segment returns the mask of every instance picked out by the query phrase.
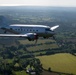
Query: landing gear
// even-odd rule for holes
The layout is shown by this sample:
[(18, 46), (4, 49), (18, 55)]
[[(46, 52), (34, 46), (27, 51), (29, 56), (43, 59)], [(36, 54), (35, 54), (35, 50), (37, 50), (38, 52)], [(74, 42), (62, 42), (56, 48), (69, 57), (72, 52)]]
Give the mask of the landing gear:
[(43, 37), (44, 39), (48, 39), (50, 37)]
[(29, 38), (28, 39), (29, 41), (33, 41)]

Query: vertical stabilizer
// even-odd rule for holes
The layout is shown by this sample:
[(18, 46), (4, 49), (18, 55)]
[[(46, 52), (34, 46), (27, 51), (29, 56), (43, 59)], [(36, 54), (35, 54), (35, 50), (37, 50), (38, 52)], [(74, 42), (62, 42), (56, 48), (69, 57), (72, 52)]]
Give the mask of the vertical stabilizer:
[(6, 17), (2, 16), (0, 16), (0, 26), (2, 26), (3, 27), (8, 25), (8, 21), (7, 21)]

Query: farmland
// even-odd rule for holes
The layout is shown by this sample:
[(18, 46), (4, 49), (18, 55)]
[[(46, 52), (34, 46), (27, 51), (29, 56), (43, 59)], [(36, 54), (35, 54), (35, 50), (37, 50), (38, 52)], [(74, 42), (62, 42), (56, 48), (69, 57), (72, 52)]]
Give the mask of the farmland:
[[(0, 75), (5, 75), (4, 71), (5, 71), (7, 75), (27, 75), (26, 70), (28, 69), (27, 65), (34, 67), (35, 70), (37, 74), (39, 73), (41, 75), (41, 74), (44, 75), (76, 75), (76, 8), (72, 8), (54, 7), (27, 7), (21, 6), (23, 7), (18, 6), (20, 7), (0, 7), (0, 26), (4, 27), (7, 26), (11, 24), (24, 24), (43, 25), (47, 25), (51, 27), (55, 25), (59, 25), (60, 27), (56, 30), (54, 31), (58, 34), (55, 35), (55, 41), (53, 38), (45, 39), (40, 37), (35, 45), (35, 41), (29, 41), (25, 38), (6, 38), (0, 37)], [(4, 22), (3, 20), (4, 16), (5, 17)], [(7, 33), (9, 33), (10, 32), (5, 32)], [(5, 31), (3, 31), (4, 34)], [(2, 20), (3, 22), (2, 24)], [(2, 33), (1, 31), (0, 33)]]
[[(50, 42), (55, 42), (55, 40), (51, 40), (51, 38), (49, 39), (39, 39), (37, 43), (38, 44), (42, 44)], [(31, 41), (31, 42), (27, 40), (19, 40), (20, 43), (23, 44), (27, 45), (27, 44), (31, 45), (29, 44), (35, 44), (35, 41)]]
[(46, 39), (42, 40), (44, 39), (39, 39), (36, 45), (35, 46), (35, 41), (31, 42), (30, 42), (27, 40), (19, 40), (20, 44), (29, 45), (29, 47), (26, 47), (28, 51), (36, 51), (48, 49), (58, 48), (58, 46), (55, 41), (55, 40), (50, 39)]
[(25, 73), (27, 72), (23, 71), (16, 71), (16, 75), (25, 75), (29, 75)]
[(57, 54), (48, 56), (42, 56), (36, 57), (40, 59), (41, 63), (42, 63), (44, 68), (47, 69), (50, 67), (51, 67), (52, 71), (60, 72), (72, 74), (76, 75), (76, 57), (68, 53), (69, 54), (65, 53), (59, 53), (61, 54)]

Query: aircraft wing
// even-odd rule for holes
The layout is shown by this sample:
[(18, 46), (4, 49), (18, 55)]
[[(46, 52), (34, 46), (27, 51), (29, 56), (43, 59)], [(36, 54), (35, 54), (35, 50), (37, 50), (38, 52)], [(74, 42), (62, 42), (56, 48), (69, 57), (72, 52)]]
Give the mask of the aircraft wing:
[(27, 33), (25, 34), (0, 34), (0, 37), (19, 37), (26, 38), (30, 40), (34, 40), (38, 38), (36, 37), (38, 37), (36, 33)]
[(20, 33), (12, 29), (8, 29), (3, 27), (1, 29), (5, 31), (6, 34), (7, 31), (15, 34), (19, 34)]
[(27, 37), (29, 35), (25, 34), (0, 34), (0, 37)]

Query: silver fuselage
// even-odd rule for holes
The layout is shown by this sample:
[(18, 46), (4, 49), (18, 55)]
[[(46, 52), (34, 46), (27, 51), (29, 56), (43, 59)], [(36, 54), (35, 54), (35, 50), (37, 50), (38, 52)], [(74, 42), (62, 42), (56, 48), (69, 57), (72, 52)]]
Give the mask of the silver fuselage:
[[(49, 26), (39, 25), (29, 25), (17, 24), (13, 24), (15, 25), (11, 25), (7, 27), (4, 28), (14, 31), (14, 34), (18, 33), (21, 34), (31, 33), (35, 33), (38, 34), (39, 37), (52, 37), (55, 33), (51, 30)], [(8, 33), (8, 32), (7, 31), (7, 33)]]

